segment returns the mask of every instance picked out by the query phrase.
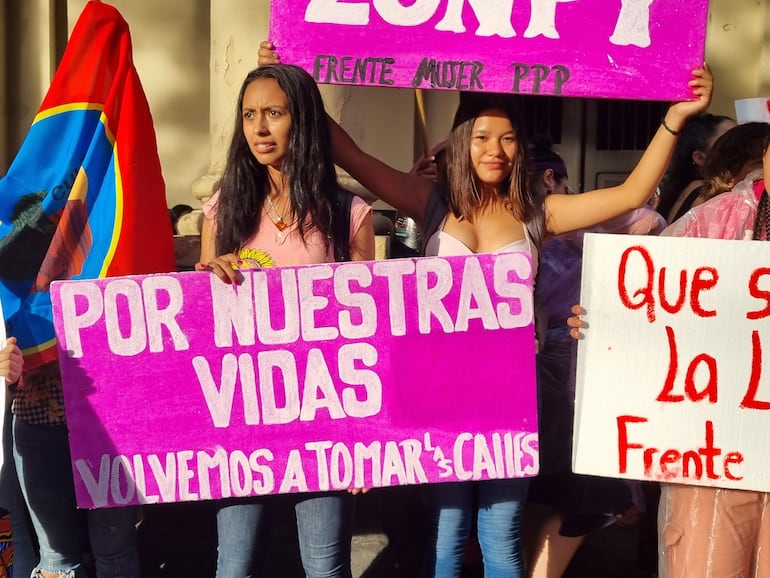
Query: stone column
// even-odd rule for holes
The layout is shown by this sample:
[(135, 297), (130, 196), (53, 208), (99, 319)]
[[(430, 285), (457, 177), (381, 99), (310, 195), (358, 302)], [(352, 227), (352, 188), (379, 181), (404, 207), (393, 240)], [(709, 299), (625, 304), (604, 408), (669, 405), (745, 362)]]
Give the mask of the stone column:
[[(201, 200), (209, 197), (224, 167), (233, 124), (238, 90), (245, 75), (256, 65), (258, 46), (261, 40), (268, 38), (269, 13), (270, 0), (217, 0), (211, 2), (210, 115), (210, 164), (208, 173), (193, 185), (193, 196)], [(321, 90), (328, 111), (364, 149), (392, 165), (407, 171), (414, 159), (413, 139), (414, 133), (414, 116), (413, 93), (409, 90), (332, 86), (322, 86)]]
[(757, 62), (759, 78), (759, 93), (763, 95), (770, 95), (770, 5), (765, 1), (760, 4), (760, 20), (763, 32), (762, 37), (762, 48), (760, 56)]
[[(5, 174), (6, 170), (10, 163), (7, 134), (7, 116), (8, 106), (7, 97), (8, 91), (6, 65), (6, 58), (0, 58), (0, 174)], [(8, 54), (10, 49), (10, 40), (6, 24), (6, 2), (0, 2), (0, 50), (4, 54)]]
[(0, 175), (4, 173), (23, 141), (47, 91), (57, 64), (57, 35), (56, 8), (49, 0), (32, 0), (23, 2), (2, 2), (0, 13), (2, 35), (3, 63), (0, 67), (0, 110), (0, 132), (5, 140), (0, 145)]
[(231, 139), (238, 93), (242, 82), (247, 73), (256, 66), (259, 41), (268, 37), (269, 10), (270, 0), (212, 0), (210, 11), (210, 75), (209, 90), (210, 94), (209, 131), (210, 162), (208, 173), (192, 184), (192, 196), (201, 201), (205, 201), (212, 195), (225, 166), (227, 150)]
[(735, 116), (734, 99), (762, 96), (760, 78), (762, 73), (758, 67), (764, 52), (763, 42), (766, 10), (763, 3), (752, 0), (711, 0), (706, 45), (706, 61), (710, 64), (715, 76), (715, 88), (709, 113)]

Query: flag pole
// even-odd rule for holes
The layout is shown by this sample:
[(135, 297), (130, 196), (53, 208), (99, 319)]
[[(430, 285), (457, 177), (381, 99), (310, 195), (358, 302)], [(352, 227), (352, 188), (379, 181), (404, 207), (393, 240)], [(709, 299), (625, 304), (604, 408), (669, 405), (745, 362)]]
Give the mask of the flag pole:
[(428, 138), (426, 116), (425, 111), (423, 90), (418, 87), (415, 91), (415, 97), (417, 109), (419, 129), (423, 146), (423, 156), (429, 156), (430, 150), (430, 144)]

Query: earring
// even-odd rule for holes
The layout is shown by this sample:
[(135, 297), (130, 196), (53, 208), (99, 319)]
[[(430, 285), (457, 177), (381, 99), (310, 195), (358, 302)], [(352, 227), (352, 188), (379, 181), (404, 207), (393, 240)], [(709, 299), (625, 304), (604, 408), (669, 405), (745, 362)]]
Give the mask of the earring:
[(548, 188), (547, 188), (545, 192), (547, 196), (548, 195), (552, 193), (552, 189)]

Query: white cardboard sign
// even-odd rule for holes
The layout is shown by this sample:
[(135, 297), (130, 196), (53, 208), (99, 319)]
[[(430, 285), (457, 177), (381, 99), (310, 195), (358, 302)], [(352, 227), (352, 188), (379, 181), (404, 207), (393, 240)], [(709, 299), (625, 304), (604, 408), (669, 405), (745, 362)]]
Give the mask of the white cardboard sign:
[(576, 473), (730, 488), (770, 491), (770, 362), (770, 277), (770, 243), (743, 241), (588, 234), (585, 238), (581, 298), (589, 327), (579, 345), (574, 436), (573, 468)]

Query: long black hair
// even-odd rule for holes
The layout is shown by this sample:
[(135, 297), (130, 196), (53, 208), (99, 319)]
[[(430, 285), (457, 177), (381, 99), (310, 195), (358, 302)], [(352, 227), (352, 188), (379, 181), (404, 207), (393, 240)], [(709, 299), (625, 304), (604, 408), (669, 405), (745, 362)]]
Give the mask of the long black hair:
[(675, 147), (667, 172), (660, 186), (660, 202), (657, 207), (657, 211), (668, 220), (668, 215), (681, 193), (690, 182), (701, 178), (700, 167), (696, 165), (692, 157), (694, 152), (699, 150), (706, 153), (708, 141), (716, 134), (718, 128), (724, 121), (733, 119), (726, 116), (704, 113), (687, 118)]
[[(753, 231), (753, 240), (762, 240), (766, 241), (770, 240), (770, 197), (767, 190), (767, 181), (768, 175), (764, 175), (765, 186), (758, 203), (757, 212), (755, 219)], [(767, 155), (767, 151), (770, 146), (770, 134), (765, 141), (764, 154)]]
[(477, 185), (470, 155), (471, 135), (475, 121), (484, 111), (497, 110), (503, 112), (510, 121), (514, 131), (517, 145), (511, 174), (502, 185), (501, 193), (510, 203), (512, 214), (523, 223), (529, 221), (535, 215), (535, 206), (529, 183), (529, 150), (526, 131), (513, 95), (465, 92), (460, 94), (460, 101), (453, 123), (447, 146), (447, 177), (449, 192), (449, 206), (455, 217), (472, 220), (485, 201), (480, 195)]
[[(274, 78), (287, 98), (291, 123), (288, 150), (280, 168), (289, 186), (289, 195), (292, 221), (297, 220), (299, 234), (304, 238), (309, 229), (318, 230), (325, 240), (327, 250), (332, 240), (335, 196), (339, 187), (332, 158), (330, 132), (322, 99), (314, 79), (302, 69), (293, 65), (275, 64), (260, 67), (248, 73), (240, 89), (236, 111), (236, 119), (226, 165), (221, 181), (217, 212), (216, 249), (218, 254), (237, 252), (245, 241), (254, 235), (261, 225), (262, 209), (270, 189), (267, 167), (257, 162), (244, 135), (242, 110), (245, 91), (252, 82), (265, 78)], [(348, 239), (338, 241), (348, 243)]]

